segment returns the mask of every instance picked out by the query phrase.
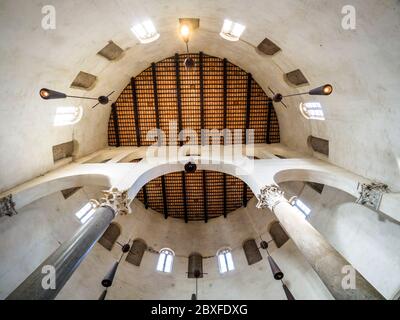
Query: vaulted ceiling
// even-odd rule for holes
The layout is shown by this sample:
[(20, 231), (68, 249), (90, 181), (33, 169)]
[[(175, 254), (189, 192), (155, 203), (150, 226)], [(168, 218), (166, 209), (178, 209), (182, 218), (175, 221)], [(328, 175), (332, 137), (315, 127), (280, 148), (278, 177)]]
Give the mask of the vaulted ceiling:
[[(113, 100), (123, 91), (132, 76), (137, 75), (153, 62), (184, 52), (185, 47), (178, 35), (178, 19), (182, 17), (200, 17), (200, 28), (194, 33), (190, 43), (190, 51), (196, 53), (202, 51), (213, 56), (225, 58), (250, 74), (266, 93), (270, 86), (275, 92), (294, 93), (329, 82), (334, 85), (334, 94), (320, 99), (326, 115), (326, 121), (308, 121), (301, 116), (298, 106), (301, 101), (307, 101), (309, 97), (287, 99), (288, 110), (277, 104), (275, 108), (279, 121), (281, 142), (298, 151), (311, 154), (306, 140), (310, 134), (330, 141), (329, 161), (367, 177), (388, 183), (394, 191), (400, 190), (400, 111), (398, 107), (400, 80), (400, 43), (398, 39), (400, 20), (398, 0), (356, 0), (351, 3), (356, 8), (357, 19), (355, 31), (342, 29), (342, 11), (345, 1), (274, 1), (254, 0), (250, 4), (244, 1), (205, 0), (161, 2), (157, 0), (141, 1), (124, 0), (106, 1), (52, 1), (57, 13), (56, 30), (44, 30), (41, 26), (43, 1), (5, 0), (0, 3), (1, 52), (0, 93), (0, 140), (0, 187), (2, 191), (54, 168), (51, 146), (74, 139), (80, 147), (75, 150), (75, 156), (82, 156), (106, 146), (108, 141), (108, 122), (111, 107), (91, 109), (92, 104), (82, 100), (44, 101), (38, 97), (39, 88), (46, 87), (72, 94), (96, 96), (116, 90)], [(84, 117), (76, 126), (53, 127), (53, 119), (57, 106), (77, 103), (84, 107)], [(157, 41), (146, 45), (139, 43), (130, 30), (133, 24), (151, 18), (161, 35)], [(225, 17), (243, 24), (247, 27), (239, 42), (229, 42), (218, 36)], [(94, 88), (87, 91), (68, 88), (80, 70), (98, 76)], [(120, 59), (110, 61), (97, 54), (111, 39), (125, 51)], [(284, 74), (299, 68), (310, 82), (308, 87), (293, 87), (284, 81)], [(273, 56), (262, 54), (255, 47), (267, 37), (282, 49)]]

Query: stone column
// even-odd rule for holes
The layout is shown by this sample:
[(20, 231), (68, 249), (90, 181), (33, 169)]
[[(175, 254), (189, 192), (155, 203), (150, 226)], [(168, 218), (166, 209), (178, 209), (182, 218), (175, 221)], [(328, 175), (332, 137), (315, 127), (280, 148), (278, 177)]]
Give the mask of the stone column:
[(284, 198), (283, 192), (278, 186), (267, 186), (261, 189), (257, 208), (269, 208), (276, 216), (290, 237), (312, 267), (317, 273), (335, 299), (342, 300), (366, 300), (385, 299), (357, 270), (353, 269), (355, 273), (355, 289), (344, 289), (342, 285), (342, 281), (346, 274), (342, 272), (344, 266), (351, 266), (351, 264), (333, 248), (311, 224), (306, 221), (302, 215)]
[[(7, 300), (49, 300), (54, 299), (105, 231), (118, 213), (129, 213), (129, 200), (126, 192), (119, 192), (116, 188), (103, 192), (105, 197), (98, 201), (92, 200), (96, 208), (92, 217), (88, 222), (81, 226), (78, 230), (69, 240), (64, 243), (52, 254), (26, 279), (7, 297)], [(52, 286), (52, 276), (55, 281), (55, 286)]]

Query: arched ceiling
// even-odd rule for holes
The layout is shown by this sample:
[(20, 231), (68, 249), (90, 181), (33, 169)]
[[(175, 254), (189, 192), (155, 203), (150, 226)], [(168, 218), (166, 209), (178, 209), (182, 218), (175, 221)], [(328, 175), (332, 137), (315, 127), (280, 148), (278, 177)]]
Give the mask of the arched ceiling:
[[(52, 1), (57, 13), (57, 26), (55, 30), (42, 30), (41, 25), (43, 1), (6, 0), (0, 3), (1, 52), (0, 71), (1, 97), (0, 115), (1, 127), (0, 188), (3, 190), (53, 169), (52, 146), (74, 139), (79, 143), (75, 156), (82, 156), (107, 145), (107, 125), (110, 107), (91, 109), (92, 104), (85, 101), (74, 100), (42, 101), (38, 95), (39, 88), (47, 87), (73, 94), (84, 94), (95, 96), (116, 90), (114, 97), (118, 96), (130, 79), (152, 63), (186, 49), (177, 35), (178, 17), (200, 17), (200, 27), (189, 42), (192, 53), (202, 51), (215, 56), (224, 57), (250, 73), (266, 92), (268, 86), (283, 93), (293, 93), (329, 82), (334, 85), (335, 90), (332, 96), (320, 98), (327, 120), (322, 122), (304, 120), (298, 109), (299, 98), (288, 99), (289, 110), (276, 106), (281, 132), (281, 141), (296, 150), (311, 154), (307, 146), (307, 135), (312, 134), (330, 141), (330, 161), (364, 176), (386, 182), (395, 190), (400, 190), (400, 125), (399, 93), (400, 81), (400, 43), (398, 39), (400, 28), (399, 3), (394, 0), (377, 1), (361, 0), (352, 1), (357, 13), (356, 30), (344, 30), (341, 25), (341, 9), (349, 1), (294, 1), (290, 0), (274, 1), (255, 0), (250, 3), (244, 1), (210, 0), (187, 1), (171, 0), (167, 2), (126, 0), (66, 1)], [(75, 126), (53, 127), (53, 118), (57, 106), (78, 103), (84, 107), (84, 118)], [(150, 17), (162, 36), (156, 42), (145, 45), (139, 44), (129, 27)], [(222, 39), (218, 34), (226, 17), (246, 25), (246, 29), (240, 41), (233, 43)], [(68, 88), (79, 71), (86, 71), (99, 77), (96, 86), (89, 92)], [(292, 89), (283, 79), (282, 74), (300, 68), (310, 83), (310, 87)], [(96, 54), (111, 39), (126, 51), (121, 59), (111, 62)], [(267, 36), (283, 50), (272, 57), (261, 54), (255, 48)]]
[[(279, 123), (271, 99), (254, 80), (251, 75), (228, 61), (217, 57), (213, 57), (202, 53), (178, 54), (153, 64), (132, 79), (113, 104), (108, 126), (108, 145), (113, 146), (150, 146), (156, 143), (153, 138), (149, 139), (148, 135), (151, 130), (158, 129), (162, 130), (157, 142), (161, 145), (177, 145), (171, 126), (176, 126), (177, 131), (183, 134), (181, 143), (188, 143), (193, 144), (228, 143), (234, 139), (234, 130), (241, 130), (242, 143), (280, 143)], [(184, 63), (189, 56), (196, 64), (190, 69), (185, 68)], [(230, 131), (232, 137), (227, 137), (226, 142), (220, 136), (225, 128)], [(246, 129), (253, 130), (253, 136), (247, 134)], [(210, 130), (204, 134), (203, 129)]]

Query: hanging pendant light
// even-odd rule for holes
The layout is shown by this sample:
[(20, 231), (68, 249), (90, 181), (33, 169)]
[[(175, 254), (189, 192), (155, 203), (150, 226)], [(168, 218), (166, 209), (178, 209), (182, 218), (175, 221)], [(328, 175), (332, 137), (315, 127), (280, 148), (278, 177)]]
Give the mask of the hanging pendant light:
[(282, 286), (284, 291), (287, 298), (287, 300), (296, 300), (288, 288), (285, 284), (285, 283), (282, 282)]
[(120, 262), (115, 262), (112, 267), (106, 275), (104, 279), (103, 279), (101, 283), (103, 287), (107, 288), (111, 286), (113, 282), (115, 276), (119, 263)]
[(269, 254), (268, 257), (268, 261), (272, 272), (275, 280), (281, 280), (284, 276), (283, 272), (281, 271), (279, 267), (274, 260)]
[(261, 248), (266, 250), (268, 255), (268, 261), (272, 272), (275, 280), (281, 280), (284, 276), (283, 272), (282, 272), (277, 264), (274, 260), (270, 255), (268, 251), (268, 244), (266, 241), (262, 241), (260, 244), (260, 246)]
[(107, 289), (105, 289), (100, 296), (98, 300), (105, 300), (107, 293)]

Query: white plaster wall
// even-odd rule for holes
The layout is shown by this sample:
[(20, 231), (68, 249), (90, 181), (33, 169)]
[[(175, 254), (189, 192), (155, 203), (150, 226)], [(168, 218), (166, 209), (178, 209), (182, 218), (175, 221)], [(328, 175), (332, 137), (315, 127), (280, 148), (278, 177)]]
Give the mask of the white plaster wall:
[[(187, 258), (191, 252), (199, 252), (205, 257), (212, 256), (204, 261), (204, 272), (209, 273), (199, 283), (199, 298), (206, 299), (285, 299), (284, 293), (279, 281), (275, 281), (272, 276), (264, 254), (264, 259), (253, 266), (248, 266), (242, 247), (244, 241), (261, 233), (266, 241), (271, 240), (266, 228), (274, 218), (268, 211), (255, 210), (255, 199), (251, 199), (247, 209), (240, 209), (230, 214), (227, 219), (221, 218), (210, 220), (208, 224), (193, 222), (187, 224), (177, 219), (164, 219), (162, 215), (151, 210), (145, 210), (142, 204), (136, 200), (132, 203), (134, 215), (120, 216), (116, 220), (122, 227), (122, 233), (118, 241), (124, 244), (128, 239), (143, 238), (151, 248), (158, 250), (165, 247), (171, 248), (177, 253), (172, 274), (162, 274), (155, 271), (158, 255), (146, 251), (140, 268), (126, 262), (122, 262), (117, 274), (115, 282), (108, 295), (108, 299), (189, 299), (194, 287), (194, 281), (186, 278), (187, 266)], [(19, 210), (19, 214), (13, 217), (3, 217), (0, 221), (0, 298), (3, 299), (15, 288), (46, 258), (80, 226), (74, 215), (90, 198), (95, 197), (98, 190), (94, 188), (84, 188), (65, 201), (60, 192), (45, 197)], [(57, 297), (59, 299), (97, 299), (102, 291), (101, 280), (112, 264), (120, 256), (120, 248), (116, 245), (111, 253), (97, 243), (92, 251), (77, 270)], [(285, 274), (285, 281), (297, 299), (331, 299), (333, 298), (291, 241), (278, 250), (271, 242), (271, 253)], [(232, 247), (236, 270), (230, 274), (222, 276), (218, 273), (215, 253), (223, 246)], [(246, 212), (252, 217), (251, 221)]]
[(19, 210), (17, 215), (10, 217), (7, 216), (0, 218), (0, 299), (4, 299), (32, 272), (52, 253), (64, 242), (70, 238), (79, 227), (80, 223), (74, 215), (90, 199), (98, 196), (98, 189), (91, 187), (86, 187), (77, 192), (65, 201), (60, 191), (32, 203)]
[[(199, 17), (202, 25), (189, 44), (192, 52), (204, 51), (209, 54), (227, 58), (252, 74), (266, 91), (268, 86), (283, 93), (297, 92), (282, 80), (283, 73), (300, 68), (311, 83), (310, 88), (328, 82), (334, 85), (335, 91), (332, 96), (319, 99), (323, 104), (327, 120), (323, 122), (305, 121), (298, 111), (299, 98), (288, 99), (289, 110), (276, 106), (281, 128), (282, 142), (296, 150), (307, 152), (306, 138), (310, 133), (330, 140), (330, 161), (366, 177), (387, 182), (395, 192), (400, 189), (400, 127), (399, 94), (400, 43), (398, 39), (400, 20), (398, 1), (352, 0), (357, 12), (357, 28), (353, 31), (344, 31), (341, 26), (341, 8), (349, 2), (345, 0), (279, 1), (252, 0), (250, 7), (246, 1), (210, 0), (171, 0), (165, 3), (155, 0), (142, 1), (124, 0), (70, 1), (52, 0), (57, 12), (57, 30), (45, 31), (41, 27), (43, 1), (4, 0), (0, 4), (0, 27), (2, 31), (0, 45), (0, 169), (0, 192), (53, 169), (51, 146), (74, 139), (78, 142), (77, 156), (86, 155), (106, 145), (109, 108), (99, 107), (92, 111), (90, 102), (75, 100), (43, 101), (37, 96), (40, 87), (48, 87), (74, 94), (97, 96), (115, 90), (114, 99), (132, 77), (147, 67), (150, 63), (184, 50), (184, 44), (176, 37), (178, 17)], [(78, 104), (84, 107), (84, 117), (76, 126), (56, 127), (52, 125), (56, 107), (65, 104)], [(159, 41), (147, 45), (139, 45), (130, 31), (130, 25), (151, 17), (161, 34)], [(218, 36), (224, 17), (247, 25), (241, 41), (232, 44)], [(89, 92), (67, 88), (80, 69), (98, 76), (97, 86)], [(111, 39), (126, 50), (124, 57), (115, 62), (110, 62), (95, 54)], [(266, 36), (282, 47), (282, 52), (270, 57), (260, 55), (254, 48)]]
[(355, 204), (355, 198), (340, 190), (325, 185), (322, 195), (301, 182), (288, 182), (281, 185), (288, 191), (288, 195), (298, 195), (303, 202), (312, 209), (308, 220), (358, 271), (388, 299), (394, 299), (400, 292), (400, 224), (378, 213), (363, 206)]
[[(247, 209), (242, 208), (228, 215), (227, 219), (222, 218), (211, 219), (208, 224), (201, 222), (191, 222), (187, 224), (178, 219), (165, 219), (162, 215), (151, 210), (145, 210), (140, 202), (133, 202), (133, 215), (117, 217), (116, 221), (122, 226), (122, 234), (118, 241), (123, 243), (130, 239), (140, 238), (146, 241), (147, 245), (157, 251), (167, 246), (176, 253), (172, 274), (167, 274), (156, 271), (158, 255), (150, 252), (145, 253), (140, 268), (123, 261), (119, 268), (113, 285), (109, 290), (107, 299), (189, 299), (194, 291), (195, 283), (193, 279), (187, 279), (188, 257), (192, 252), (198, 252), (208, 258), (203, 261), (203, 271), (207, 274), (199, 282), (199, 299), (286, 299), (280, 282), (273, 279), (265, 255), (263, 260), (249, 267), (242, 248), (242, 243), (249, 238), (256, 238), (259, 231), (267, 241), (271, 239), (267, 231), (268, 224), (274, 220), (273, 215), (263, 210), (255, 210), (255, 199), (251, 199)], [(321, 281), (302, 256), (291, 240), (278, 250), (271, 242), (272, 255), (285, 274), (285, 281), (297, 299), (333, 299)], [(115, 245), (111, 253), (97, 244), (60, 293), (57, 299), (98, 299), (103, 289), (100, 284), (104, 276), (115, 260), (120, 257), (121, 251), (119, 246)], [(224, 246), (232, 248), (236, 271), (223, 275), (219, 275), (215, 253)]]

